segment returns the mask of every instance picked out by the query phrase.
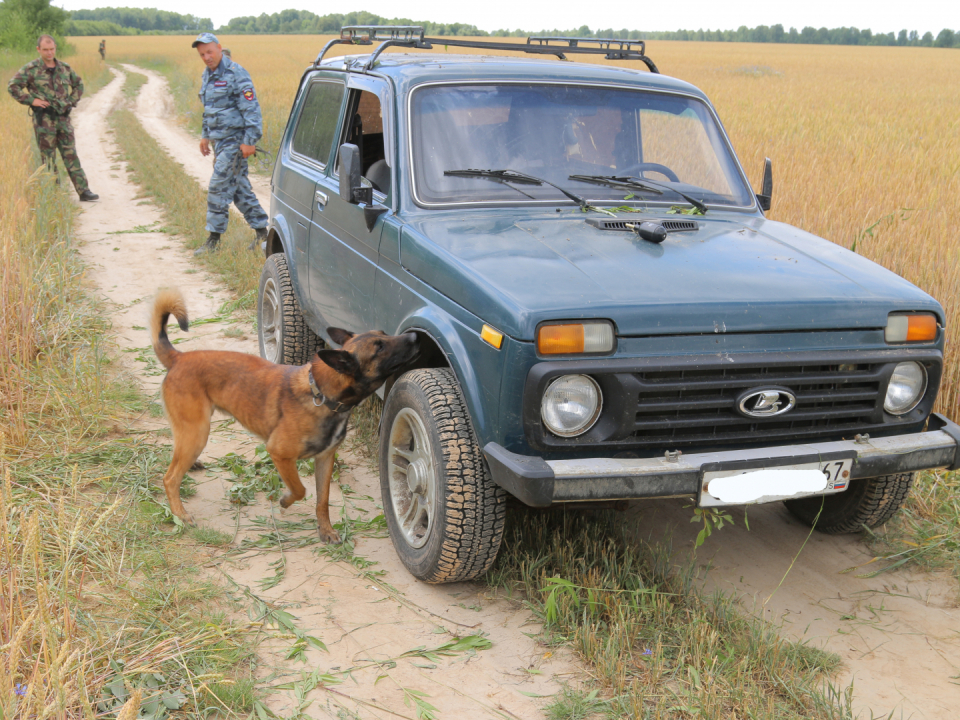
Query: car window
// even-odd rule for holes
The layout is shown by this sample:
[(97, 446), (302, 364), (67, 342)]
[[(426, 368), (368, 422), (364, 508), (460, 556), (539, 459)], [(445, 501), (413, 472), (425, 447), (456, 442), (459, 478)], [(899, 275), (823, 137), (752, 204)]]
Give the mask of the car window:
[[(361, 167), (361, 175), (378, 191), (384, 194), (389, 194), (391, 183), (391, 171), (386, 161), (382, 109), (379, 97), (374, 93), (364, 90), (352, 90), (348, 103), (348, 114), (341, 143), (351, 143), (359, 147), (362, 160)], [(336, 169), (339, 173), (339, 157)]]
[(683, 201), (677, 192), (693, 192), (709, 204), (749, 207), (755, 201), (708, 105), (693, 97), (625, 88), (523, 84), (430, 85), (414, 92), (411, 101), (411, 131), (417, 199), (425, 203), (568, 201), (550, 185), (511, 185), (481, 178), (444, 175), (446, 171), (510, 169), (546, 180), (594, 201), (621, 204), (630, 193), (621, 188), (570, 179), (570, 175), (646, 179), (668, 186), (660, 192), (632, 193), (630, 202), (671, 204)]
[(294, 152), (325, 165), (329, 159), (336, 132), (344, 90), (344, 84), (336, 82), (314, 82), (310, 86), (302, 106), (292, 142), (292, 148)]
[(731, 195), (732, 189), (723, 172), (719, 159), (713, 149), (707, 130), (694, 112), (688, 108), (678, 114), (652, 109), (639, 111), (639, 122), (641, 130), (643, 161), (672, 168), (685, 183), (710, 189), (723, 195)]

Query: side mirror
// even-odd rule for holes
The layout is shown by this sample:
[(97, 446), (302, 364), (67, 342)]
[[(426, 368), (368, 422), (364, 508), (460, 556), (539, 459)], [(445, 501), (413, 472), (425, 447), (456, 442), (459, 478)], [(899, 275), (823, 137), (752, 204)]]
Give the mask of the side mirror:
[(771, 207), (773, 179), (772, 176), (772, 163), (769, 157), (765, 159), (761, 193), (756, 194), (757, 199), (760, 206), (763, 211), (769, 211)]
[(364, 203), (369, 205), (373, 202), (372, 187), (362, 187), (361, 182), (361, 158), (358, 146), (350, 143), (343, 143), (340, 148), (339, 194), (343, 200), (352, 204)]

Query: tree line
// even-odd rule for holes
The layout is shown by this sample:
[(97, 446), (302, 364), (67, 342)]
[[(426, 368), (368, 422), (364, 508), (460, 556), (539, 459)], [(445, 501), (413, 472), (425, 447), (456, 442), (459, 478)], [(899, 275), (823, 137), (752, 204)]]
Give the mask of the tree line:
[(232, 18), (227, 24), (220, 27), (217, 32), (229, 34), (279, 33), (284, 34), (337, 34), (344, 25), (415, 25), (422, 26), (428, 35), (451, 36), (485, 36), (489, 34), (472, 25), (459, 23), (445, 24), (422, 21), (415, 22), (406, 18), (387, 18), (363, 11), (352, 12), (343, 14), (335, 13), (319, 16), (309, 11), (293, 10), (284, 10), (276, 13)]
[(780, 24), (770, 26), (763, 25), (752, 28), (741, 26), (735, 30), (688, 30), (649, 32), (610, 29), (593, 32), (586, 26), (571, 32), (555, 31), (564, 36), (579, 35), (582, 31), (584, 37), (627, 37), (634, 39), (729, 42), (782, 43), (841, 45), (909, 46), (938, 47), (960, 47), (960, 32), (944, 29), (936, 36), (928, 31), (921, 36), (918, 31), (902, 29), (897, 33), (874, 33), (869, 29), (860, 29), (853, 27), (828, 28), (807, 26), (800, 30), (792, 27), (787, 30)]
[(191, 34), (214, 30), (212, 19), (151, 8), (106, 7), (89, 10), (79, 10), (71, 12), (69, 18), (64, 25), (64, 33), (71, 36), (82, 35), (174, 34)]
[(50, 5), (50, 0), (3, 0), (0, 4), (0, 48), (23, 52), (35, 48), (38, 36), (43, 33), (53, 35), (59, 47), (63, 45), (63, 26), (69, 15), (65, 10)]
[(421, 25), (429, 36), (519, 36), (542, 35), (597, 38), (621, 38), (655, 40), (819, 44), (948, 47), (960, 47), (960, 33), (944, 28), (936, 37), (929, 31), (921, 36), (917, 30), (873, 34), (872, 30), (853, 27), (825, 28), (804, 27), (801, 31), (793, 27), (786, 29), (780, 24), (750, 28), (742, 26), (735, 30), (705, 30), (647, 31), (611, 28), (592, 30), (586, 25), (570, 30), (543, 30), (538, 33), (517, 29), (502, 29), (489, 33), (467, 24), (441, 24), (404, 18), (387, 18), (366, 12), (336, 13), (320, 16), (308, 11), (286, 10), (274, 13), (233, 18), (217, 32), (229, 34), (277, 33), (284, 34), (336, 34), (343, 25)]

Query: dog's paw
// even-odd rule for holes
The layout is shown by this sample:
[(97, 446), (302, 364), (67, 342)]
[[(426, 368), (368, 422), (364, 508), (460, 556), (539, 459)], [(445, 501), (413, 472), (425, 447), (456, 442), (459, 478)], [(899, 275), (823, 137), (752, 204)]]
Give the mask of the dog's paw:
[(322, 527), (318, 527), (319, 538), (326, 544), (339, 544), (341, 540), (337, 532), (331, 527), (324, 528)]
[(198, 460), (190, 466), (189, 470), (194, 471), (203, 470), (207, 467), (200, 461)]
[(279, 500), (279, 504), (281, 508), (286, 509), (290, 507), (295, 501), (293, 496), (290, 492), (286, 492)]

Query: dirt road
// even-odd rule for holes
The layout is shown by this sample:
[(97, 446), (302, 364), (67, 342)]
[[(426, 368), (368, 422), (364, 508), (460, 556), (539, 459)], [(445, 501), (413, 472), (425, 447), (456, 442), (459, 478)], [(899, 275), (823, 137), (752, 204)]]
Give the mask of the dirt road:
[[(305, 664), (282, 660), (290, 644), (276, 645), (266, 663), (284, 673), (365, 667), (337, 691), (355, 700), (318, 690), (307, 696), (318, 701), (307, 713), (324, 718), (328, 702), (340, 702), (365, 717), (389, 715), (373, 705), (412, 715), (405, 687), (425, 692), (444, 717), (463, 717), (466, 712), (539, 718), (539, 702), (522, 693), (549, 694), (577, 671), (569, 660), (550, 654), (528, 638), (530, 616), (507, 603), (491, 601), (477, 585), (429, 586), (412, 581), (395, 557), (388, 538), (360, 538), (355, 552), (364, 562), (334, 561), (315, 553), (316, 545), (285, 552), (286, 576), (274, 587), (261, 591), (257, 582), (275, 575), (279, 552), (221, 555), (216, 565), (238, 584), (271, 601), (296, 604), (289, 609), (306, 632), (323, 640), (331, 652), (307, 650)], [(806, 638), (841, 655), (847, 665), (835, 685), (855, 684), (855, 709), (874, 714), (943, 720), (956, 717), (960, 701), (960, 618), (955, 580), (907, 570), (866, 579), (844, 571), (871, 559), (857, 538), (809, 535), (780, 505), (751, 508), (747, 532), (739, 510), (732, 512), (738, 524), (715, 533), (698, 552), (698, 562), (711, 565), (706, 585), (740, 594), (746, 607), (783, 626), (785, 634)], [(228, 294), (194, 265), (176, 237), (156, 233), (107, 235), (161, 220), (158, 209), (136, 206), (136, 189), (127, 182), (102, 118), (119, 96), (117, 80), (80, 108), (77, 119), (81, 158), (102, 201), (85, 209), (81, 225), (85, 257), (98, 268), (92, 277), (116, 305), (114, 325), (121, 350), (146, 346), (144, 302), (155, 284), (175, 284), (184, 289), (193, 317), (213, 317)], [(200, 486), (186, 507), (204, 524), (236, 535), (235, 544), (285, 534), (309, 537), (310, 504), (299, 504), (284, 514), (267, 502), (239, 510), (224, 498), (229, 479), (210, 471), (194, 475)], [(199, 154), (196, 141), (167, 116), (172, 106), (162, 77), (136, 67), (151, 79), (142, 89), (135, 110), (147, 130), (202, 184), (209, 180), (210, 162)], [(637, 503), (629, 509), (640, 537), (658, 540), (670, 535), (679, 561), (689, 556), (697, 530), (681, 501)], [(374, 517), (379, 493), (377, 479), (357, 456), (344, 454), (345, 470), (332, 505), (363, 521)], [(493, 642), (491, 649), (432, 660), (416, 657), (395, 662), (391, 659), (418, 646), (435, 647), (460, 636), (481, 632)], [(224, 329), (235, 336), (237, 325), (204, 324), (184, 348), (227, 348), (256, 353), (253, 329), (240, 327), (247, 339), (227, 338)], [(250, 457), (256, 441), (236, 426), (223, 424), (202, 457), (209, 462), (232, 450)], [(135, 363), (146, 392), (154, 392), (160, 379), (141, 363)], [(295, 702), (290, 695), (274, 701), (276, 712), (292, 712)], [(265, 181), (254, 184), (264, 206), (269, 207)]]
[[(216, 554), (209, 564), (234, 582), (239, 597), (245, 588), (271, 606), (291, 613), (296, 631), (324, 642), (328, 653), (307, 645), (299, 658), (286, 658), (297, 641), (293, 635), (266, 643), (260, 676), (273, 676), (270, 685), (295, 685), (308, 690), (312, 679), (302, 673), (354, 670), (345, 684), (314, 689), (298, 701), (296, 687), (274, 693), (268, 706), (281, 717), (289, 716), (312, 700), (307, 716), (336, 717), (339, 706), (366, 717), (415, 716), (415, 700), (435, 706), (441, 717), (541, 718), (542, 697), (556, 693), (562, 681), (574, 679), (577, 668), (562, 654), (546, 650), (524, 634), (538, 631), (529, 614), (510, 602), (488, 599), (483, 588), (472, 584), (429, 586), (416, 582), (403, 570), (382, 530), (376, 538), (357, 537), (355, 550), (338, 562), (317, 554), (311, 497), (285, 512), (265, 501), (239, 509), (225, 495), (234, 478), (214, 468), (217, 459), (232, 451), (250, 460), (259, 441), (225, 418), (216, 426), (202, 459), (211, 469), (193, 473), (198, 493), (185, 504), (201, 526), (217, 529), (233, 537), (235, 549), (247, 541), (269, 545), (281, 534), (300, 539), (304, 547), (279, 551), (275, 546)], [(122, 75), (80, 106), (75, 116), (80, 156), (99, 202), (84, 205), (79, 228), (83, 256), (91, 267), (90, 278), (112, 305), (114, 332), (120, 355), (147, 394), (155, 394), (163, 377), (148, 348), (147, 309), (155, 287), (175, 284), (184, 291), (194, 329), (177, 335), (179, 350), (224, 349), (257, 353), (254, 329), (229, 319), (200, 323), (221, 316), (220, 306), (232, 298), (191, 256), (178, 237), (158, 231), (164, 217), (126, 178), (125, 166), (111, 138), (106, 116), (121, 99)], [(344, 511), (361, 526), (378, 516), (379, 483), (361, 459), (342, 452), (343, 469), (330, 501), (335, 522)], [(137, 108), (145, 124), (167, 147), (176, 142), (175, 157), (196, 160), (209, 176), (210, 167), (191, 138), (172, 126), (157, 125), (159, 113), (146, 110), (142, 98)], [(482, 636), (486, 649), (448, 648), (455, 637)], [(154, 97), (156, 77), (152, 75), (143, 97)], [(159, 418), (144, 425), (162, 431), (166, 422)], [(266, 589), (278, 577), (278, 561), (283, 563), (283, 579)], [(446, 645), (437, 655), (426, 651)]]

